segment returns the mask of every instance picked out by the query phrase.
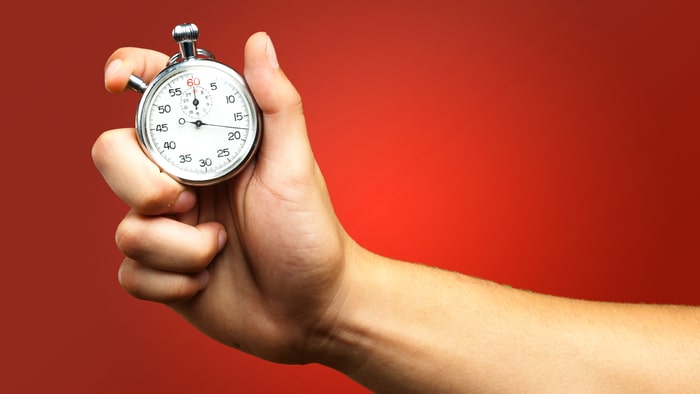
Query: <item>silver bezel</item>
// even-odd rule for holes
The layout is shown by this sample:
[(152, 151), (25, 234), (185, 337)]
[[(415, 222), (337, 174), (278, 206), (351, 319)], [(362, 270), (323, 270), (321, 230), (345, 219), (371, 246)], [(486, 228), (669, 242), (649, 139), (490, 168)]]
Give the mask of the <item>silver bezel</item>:
[[(262, 121), (261, 112), (248, 88), (247, 84), (241, 75), (231, 68), (217, 61), (206, 59), (191, 58), (181, 61), (166, 68), (154, 78), (145, 91), (139, 103), (136, 115), (136, 127), (139, 144), (148, 157), (164, 172), (183, 184), (198, 186), (209, 185), (227, 180), (239, 173), (252, 158), (257, 151), (262, 132)], [(228, 75), (236, 84), (250, 111), (250, 122), (251, 134), (245, 142), (240, 154), (228, 165), (218, 170), (204, 173), (195, 173), (176, 167), (160, 155), (153, 142), (148, 131), (146, 111), (150, 106), (153, 99), (153, 95), (161, 86), (180, 74), (189, 72), (197, 68), (212, 68)]]

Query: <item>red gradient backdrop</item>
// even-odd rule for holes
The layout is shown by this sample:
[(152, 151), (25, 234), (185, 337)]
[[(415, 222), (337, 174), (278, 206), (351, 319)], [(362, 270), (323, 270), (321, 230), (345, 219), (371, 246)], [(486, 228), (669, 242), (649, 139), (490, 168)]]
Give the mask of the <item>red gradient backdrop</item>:
[(700, 304), (697, 280), (700, 270), (700, 43), (699, 6), (694, 1), (389, 1), (315, 2), (311, 1), (105, 2), (71, 0), (41, 5), (20, 4), (6, 16), (3, 107), (4, 219), (0, 393), (172, 393), (365, 392), (339, 373), (317, 366), (278, 366), (215, 344), (160, 305), (133, 300), (120, 289), (115, 277), (121, 257), (113, 243), (113, 231), (127, 208), (111, 194), (92, 164), (89, 148), (102, 130), (132, 125), (138, 95), (109, 96), (102, 88), (102, 69), (107, 56), (119, 46), (144, 46), (171, 53), (177, 50), (169, 35), (173, 25), (191, 20), (201, 27), (200, 45), (240, 70), (244, 42), (254, 31), (265, 30), (273, 37), (281, 64), (303, 96), (313, 149), (326, 178), (338, 215), (351, 235), (363, 245), (384, 255), (433, 265), (540, 292), (578, 298), (627, 302)]

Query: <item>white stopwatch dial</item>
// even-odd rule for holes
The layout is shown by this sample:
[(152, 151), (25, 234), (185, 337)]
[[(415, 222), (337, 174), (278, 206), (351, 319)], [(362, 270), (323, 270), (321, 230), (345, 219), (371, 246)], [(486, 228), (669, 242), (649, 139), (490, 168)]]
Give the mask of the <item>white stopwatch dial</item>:
[[(249, 161), (255, 153), (261, 137), (261, 125), (260, 112), (243, 78), (231, 68), (213, 60), (211, 53), (193, 48), (198, 32), (193, 24), (178, 25), (173, 31), (173, 36), (181, 47), (181, 53), (171, 58), (170, 65), (159, 74), (143, 92), (143, 96), (137, 111), (137, 131), (140, 144), (149, 157), (164, 171), (182, 183), (193, 185), (208, 185), (228, 179), (238, 173)], [(132, 75), (131, 87), (137, 90), (145, 85)]]

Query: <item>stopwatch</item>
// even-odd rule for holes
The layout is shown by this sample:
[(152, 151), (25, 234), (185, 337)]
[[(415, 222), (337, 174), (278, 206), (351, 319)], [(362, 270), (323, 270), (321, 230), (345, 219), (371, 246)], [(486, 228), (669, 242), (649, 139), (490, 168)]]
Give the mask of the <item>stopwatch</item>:
[(139, 143), (146, 154), (161, 170), (183, 184), (205, 186), (226, 180), (236, 175), (253, 157), (261, 140), (262, 124), (260, 111), (243, 77), (232, 68), (216, 60), (211, 52), (195, 47), (200, 32), (195, 24), (188, 23), (175, 26), (172, 32), (173, 39), (179, 44), (180, 51), (170, 58), (165, 68), (148, 85), (138, 76), (131, 74), (128, 87), (143, 94), (139, 103), (136, 115), (136, 126)]

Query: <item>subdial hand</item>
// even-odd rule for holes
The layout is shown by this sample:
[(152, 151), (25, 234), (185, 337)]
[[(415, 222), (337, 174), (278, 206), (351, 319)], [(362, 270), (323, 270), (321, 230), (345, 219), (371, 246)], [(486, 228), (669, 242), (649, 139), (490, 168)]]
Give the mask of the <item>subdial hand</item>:
[(197, 88), (193, 87), (193, 93), (194, 99), (192, 103), (194, 106), (196, 111), (199, 104), (199, 100), (197, 98), (197, 94), (196, 89)]

